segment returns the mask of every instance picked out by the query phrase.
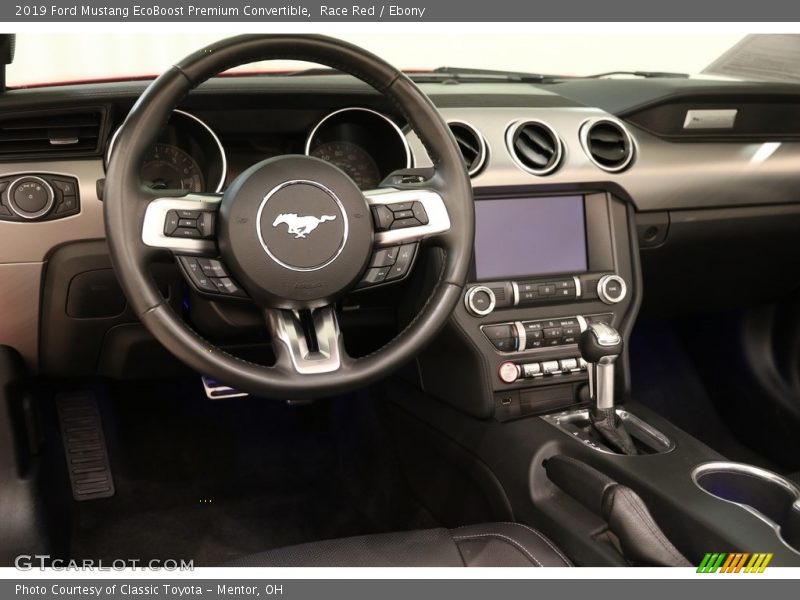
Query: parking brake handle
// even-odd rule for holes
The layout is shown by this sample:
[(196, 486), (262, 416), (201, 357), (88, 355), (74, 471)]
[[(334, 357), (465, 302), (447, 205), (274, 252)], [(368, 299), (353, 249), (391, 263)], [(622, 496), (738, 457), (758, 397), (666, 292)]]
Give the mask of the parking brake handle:
[(668, 539), (653, 518), (641, 497), (629, 487), (622, 485), (584, 462), (562, 455), (556, 455), (544, 461), (544, 467), (550, 481), (593, 513), (604, 519), (609, 529), (618, 539), (624, 558), (635, 565), (654, 566), (692, 566), (689, 562)]

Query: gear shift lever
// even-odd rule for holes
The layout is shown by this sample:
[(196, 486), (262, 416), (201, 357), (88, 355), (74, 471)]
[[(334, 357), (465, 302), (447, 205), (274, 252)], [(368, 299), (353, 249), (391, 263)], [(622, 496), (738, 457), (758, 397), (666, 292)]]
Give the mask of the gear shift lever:
[(615, 449), (624, 454), (631, 455), (637, 454), (633, 441), (615, 411), (614, 386), (614, 363), (622, 351), (623, 341), (619, 333), (612, 327), (603, 323), (593, 323), (580, 335), (579, 346), (582, 357), (588, 365), (591, 400), (593, 404), (590, 410), (590, 419), (595, 430)]

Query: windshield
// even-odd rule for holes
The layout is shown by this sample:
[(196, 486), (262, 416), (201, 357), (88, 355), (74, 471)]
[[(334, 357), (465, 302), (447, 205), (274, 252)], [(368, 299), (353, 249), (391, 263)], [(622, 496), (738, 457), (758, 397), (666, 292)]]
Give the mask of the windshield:
[[(340, 35), (336, 36), (368, 49), (395, 65), (408, 71), (423, 71), (445, 66), (577, 76), (614, 71), (641, 71), (674, 72), (696, 75), (744, 38), (742, 34), (616, 34), (610, 35), (518, 33), (514, 34), (454, 34), (426, 33), (416, 34), (383, 33)], [(201, 34), (101, 34), (61, 35), (24, 33), (18, 35), (14, 63), (8, 67), (8, 85), (13, 86), (38, 85), (93, 80), (155, 76), (188, 54), (224, 36)], [(284, 61), (272, 61), (241, 67), (238, 71), (259, 72), (290, 71), (308, 68), (308, 64)]]

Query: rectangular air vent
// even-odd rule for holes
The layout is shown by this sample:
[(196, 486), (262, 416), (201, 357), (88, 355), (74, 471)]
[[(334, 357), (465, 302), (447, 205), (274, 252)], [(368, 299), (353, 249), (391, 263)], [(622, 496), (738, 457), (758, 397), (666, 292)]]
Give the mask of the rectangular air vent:
[(64, 110), (48, 110), (0, 115), (0, 160), (49, 157), (58, 158), (69, 156), (85, 156), (101, 154), (103, 134), (105, 127), (105, 109), (98, 107)]

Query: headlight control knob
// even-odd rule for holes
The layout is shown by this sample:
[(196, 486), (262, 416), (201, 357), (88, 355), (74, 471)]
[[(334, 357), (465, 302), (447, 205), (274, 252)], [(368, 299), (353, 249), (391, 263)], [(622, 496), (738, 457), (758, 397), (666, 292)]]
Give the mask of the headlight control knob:
[(495, 307), (496, 303), (496, 298), (494, 292), (489, 288), (485, 286), (473, 286), (467, 292), (465, 299), (466, 308), (472, 315), (480, 317), (485, 316), (491, 313)]
[(15, 180), (8, 188), (7, 195), (8, 205), (17, 216), (27, 220), (33, 220), (45, 216), (53, 207), (55, 196), (52, 188), (48, 182), (38, 176), (24, 176)]

